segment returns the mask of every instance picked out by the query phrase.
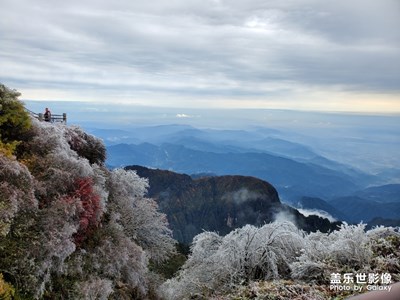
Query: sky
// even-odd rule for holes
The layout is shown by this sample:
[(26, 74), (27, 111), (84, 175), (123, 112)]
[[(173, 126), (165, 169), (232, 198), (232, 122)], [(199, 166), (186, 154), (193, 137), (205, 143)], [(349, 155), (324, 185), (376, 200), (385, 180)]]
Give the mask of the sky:
[(400, 0), (338, 0), (334, 1), (324, 0), (170, 0), (166, 1), (118, 0), (111, 1), (101, 0), (1, 0), (0, 37), (0, 82), (21, 92), (23, 100), (39, 100), (81, 101), (97, 103), (137, 105), (150, 107), (272, 109), (280, 109), (382, 113), (400, 113)]

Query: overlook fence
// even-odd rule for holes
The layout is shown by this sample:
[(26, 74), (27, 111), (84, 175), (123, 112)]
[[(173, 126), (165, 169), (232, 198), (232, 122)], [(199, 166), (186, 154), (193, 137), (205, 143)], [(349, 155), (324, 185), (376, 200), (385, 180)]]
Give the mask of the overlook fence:
[[(54, 123), (62, 123), (66, 124), (67, 122), (67, 114), (65, 113), (61, 114), (51, 114), (51, 117), (49, 122)], [(39, 120), (40, 121), (45, 121), (44, 117), (44, 113), (36, 113), (26, 108), (24, 109), (33, 117)]]

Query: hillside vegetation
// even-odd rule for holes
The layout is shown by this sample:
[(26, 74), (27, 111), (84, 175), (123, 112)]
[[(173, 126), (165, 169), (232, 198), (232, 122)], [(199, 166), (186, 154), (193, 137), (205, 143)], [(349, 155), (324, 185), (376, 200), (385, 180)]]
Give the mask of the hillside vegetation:
[(118, 169), (110, 171), (104, 167), (105, 147), (101, 141), (76, 127), (37, 121), (25, 113), (22, 103), (17, 99), (18, 93), (1, 85), (0, 138), (0, 299), (142, 299), (153, 295), (159, 276), (149, 271), (149, 263), (158, 264), (174, 253), (175, 243), (168, 228), (165, 215), (158, 212), (156, 202), (143, 196), (148, 186), (147, 180), (140, 178), (135, 172)]

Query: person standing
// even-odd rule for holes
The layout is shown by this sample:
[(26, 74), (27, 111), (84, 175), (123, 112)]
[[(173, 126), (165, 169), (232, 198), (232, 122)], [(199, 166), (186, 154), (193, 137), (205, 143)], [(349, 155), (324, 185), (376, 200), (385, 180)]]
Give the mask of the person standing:
[(45, 110), (44, 117), (44, 121), (49, 122), (51, 122), (51, 113), (49, 109), (47, 107)]

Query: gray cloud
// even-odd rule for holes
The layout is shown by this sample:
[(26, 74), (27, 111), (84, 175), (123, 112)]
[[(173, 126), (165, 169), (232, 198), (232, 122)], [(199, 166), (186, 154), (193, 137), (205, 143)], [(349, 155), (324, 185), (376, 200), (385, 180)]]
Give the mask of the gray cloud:
[(311, 0), (293, 1), (263, 1), (259, 0), (243, 1), (204, 0), (182, 1), (86, 1), (5, 0), (2, 4), (3, 15), (0, 21), (0, 80), (17, 87), (32, 88), (39, 86), (67, 90), (89, 90), (96, 96), (95, 90), (106, 92), (109, 96), (124, 94), (144, 97), (148, 94), (202, 97), (258, 98), (286, 95), (291, 96), (298, 90), (313, 88), (323, 89), (332, 87), (347, 90), (398, 93), (400, 77), (400, 6), (397, 0), (368, 1), (336, 1), (332, 2)]

